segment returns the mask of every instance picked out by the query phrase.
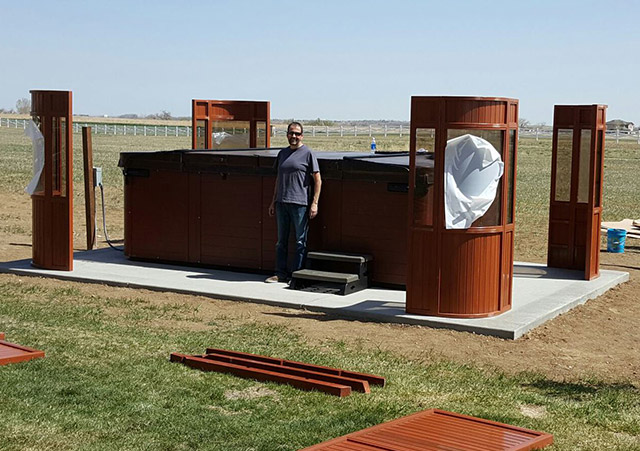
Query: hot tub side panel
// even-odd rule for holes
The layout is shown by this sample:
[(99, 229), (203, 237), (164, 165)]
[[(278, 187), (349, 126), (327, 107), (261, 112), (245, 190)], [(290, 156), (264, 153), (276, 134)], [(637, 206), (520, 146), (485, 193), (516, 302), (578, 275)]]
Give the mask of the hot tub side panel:
[(189, 203), (188, 174), (178, 171), (151, 169), (146, 176), (125, 176), (125, 253), (128, 257), (174, 261), (189, 261), (188, 249), (189, 235)]

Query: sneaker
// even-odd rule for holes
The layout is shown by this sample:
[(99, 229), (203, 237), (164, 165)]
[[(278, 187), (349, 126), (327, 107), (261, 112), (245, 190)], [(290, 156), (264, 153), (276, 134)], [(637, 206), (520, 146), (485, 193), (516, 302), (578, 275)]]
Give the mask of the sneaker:
[(288, 281), (284, 278), (282, 278), (276, 275), (270, 277), (265, 280), (266, 283), (285, 283)]

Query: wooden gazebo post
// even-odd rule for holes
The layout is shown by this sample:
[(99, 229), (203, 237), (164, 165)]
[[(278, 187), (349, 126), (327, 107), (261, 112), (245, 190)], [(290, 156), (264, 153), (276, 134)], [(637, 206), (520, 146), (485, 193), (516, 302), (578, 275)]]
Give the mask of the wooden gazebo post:
[(72, 130), (72, 93), (68, 91), (44, 91), (32, 90), (31, 115), (38, 126), (44, 138), (44, 168), (35, 191), (32, 195), (32, 265), (42, 268), (71, 271), (73, 267), (73, 226), (72, 157), (73, 153)]
[(602, 217), (602, 203), (604, 160), (604, 135), (606, 128), (606, 105), (555, 105), (554, 116), (548, 247), (548, 266), (580, 270), (584, 271), (584, 278), (588, 281), (599, 276), (600, 229)]
[[(486, 317), (509, 310), (511, 306), (515, 217), (515, 189), (518, 121), (518, 101), (514, 99), (471, 97), (412, 97), (411, 110), (409, 209), (409, 247), (406, 308), (407, 313), (455, 317)], [(485, 139), (491, 143), (500, 154), (504, 165), (504, 174), (500, 180), (496, 197), (488, 211), (467, 229), (446, 229), (444, 219), (444, 160), (447, 141), (464, 134), (471, 134)], [(434, 167), (434, 180), (427, 180), (429, 165)], [(431, 157), (417, 156), (418, 149), (424, 149)]]

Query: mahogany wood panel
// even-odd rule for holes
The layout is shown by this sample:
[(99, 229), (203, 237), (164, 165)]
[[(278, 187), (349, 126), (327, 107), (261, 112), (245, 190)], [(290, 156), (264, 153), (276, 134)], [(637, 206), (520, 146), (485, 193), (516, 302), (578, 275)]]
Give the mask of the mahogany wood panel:
[[(374, 259), (371, 264), (370, 277), (374, 280), (385, 280), (389, 283), (406, 284), (407, 250), (407, 233), (406, 224), (407, 210), (406, 193), (388, 192), (387, 183), (343, 180), (342, 184), (341, 241), (341, 251), (374, 255)], [(322, 203), (330, 209), (334, 206)]]
[[(426, 97), (414, 96), (411, 103), (410, 172), (408, 217), (409, 237), (406, 309), (408, 313), (460, 317), (482, 317), (501, 313), (511, 308), (513, 265), (513, 238), (515, 219), (511, 221), (506, 211), (515, 212), (518, 104), (518, 100), (505, 98), (459, 97)], [(499, 190), (489, 212), (465, 230), (446, 230), (444, 222), (444, 157), (449, 131), (458, 129), (473, 131), (493, 130), (502, 132), (502, 157), (505, 167)], [(416, 129), (434, 129), (434, 183), (429, 188), (431, 202), (423, 203), (424, 196), (415, 197), (417, 139)], [(500, 218), (493, 224), (490, 218)]]
[(439, 311), (440, 316), (486, 316), (500, 311), (499, 306), (502, 234), (488, 234), (442, 233), (442, 239), (443, 253), (448, 256), (442, 260)]
[(411, 231), (411, 240), (410, 244), (411, 254), (411, 260), (407, 280), (407, 294), (410, 295), (411, 302), (407, 302), (406, 309), (407, 313), (412, 313), (426, 315), (434, 315), (438, 314), (438, 300), (440, 296), (440, 270), (436, 253), (437, 247), (436, 236), (433, 232), (425, 230), (415, 229)]
[(206, 149), (210, 149), (212, 145), (211, 139), (213, 130), (212, 123), (216, 121), (238, 121), (249, 122), (250, 126), (249, 128), (250, 140), (249, 147), (264, 147), (257, 145), (257, 122), (265, 122), (265, 132), (266, 148), (270, 147), (270, 137), (271, 133), (270, 122), (270, 102), (266, 101), (244, 101), (222, 100), (204, 100), (192, 99), (192, 149), (197, 149), (197, 121), (204, 121), (206, 130), (204, 144)]
[(189, 217), (188, 188), (188, 174), (175, 171), (151, 170), (148, 177), (129, 176), (125, 178), (125, 226), (127, 230), (126, 237), (126, 252), (130, 257), (176, 261), (188, 261)]
[(203, 174), (201, 181), (201, 262), (209, 264), (238, 267), (261, 268), (262, 260), (261, 250), (262, 238), (262, 184), (260, 178), (235, 174)]
[(73, 267), (73, 150), (72, 93), (68, 91), (49, 91), (31, 90), (31, 115), (35, 119), (44, 138), (44, 164), (41, 190), (32, 194), (32, 240), (32, 264), (40, 268), (71, 271)]
[(518, 427), (470, 416), (435, 409), (431, 409), (378, 425), (306, 448), (305, 451), (334, 450), (345, 450), (428, 451), (446, 450), (469, 451), (490, 451), (507, 450), (512, 451), (541, 449), (553, 443), (553, 436), (546, 433)]
[(37, 358), (41, 358), (45, 356), (45, 352), (31, 348), (4, 341), (4, 334), (0, 333), (0, 365), (4, 365), (14, 363), (31, 360)]
[[(547, 266), (580, 270), (584, 271), (584, 278), (589, 280), (599, 276), (600, 225), (602, 214), (602, 200), (604, 161), (604, 141), (603, 136), (606, 129), (606, 105), (556, 105), (554, 109), (554, 122), (552, 148), (552, 161)], [(561, 159), (559, 135), (571, 131), (571, 148), (563, 147), (566, 153)], [(560, 162), (571, 157), (571, 165), (564, 169)], [(567, 194), (559, 190), (558, 181), (561, 186), (566, 186), (569, 181)], [(588, 187), (588, 194), (580, 191)], [(586, 161), (589, 165), (581, 165), (582, 161)], [(579, 185), (582, 178), (584, 185)], [(589, 138), (589, 142), (582, 141)], [(556, 193), (563, 193), (562, 197)]]

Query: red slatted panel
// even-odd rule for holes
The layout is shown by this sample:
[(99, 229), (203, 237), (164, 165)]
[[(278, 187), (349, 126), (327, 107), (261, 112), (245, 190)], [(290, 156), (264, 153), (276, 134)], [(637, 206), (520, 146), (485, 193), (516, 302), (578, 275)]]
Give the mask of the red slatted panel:
[(399, 451), (425, 451), (434, 450), (482, 451), (505, 450), (513, 451), (539, 449), (553, 443), (553, 436), (549, 434), (455, 413), (432, 409), (369, 428), (307, 448), (304, 451), (333, 450), (376, 450)]
[(31, 360), (31, 359), (44, 357), (45, 353), (41, 351), (11, 343), (4, 341), (4, 334), (0, 332), (0, 365), (4, 365), (14, 363)]
[(501, 234), (442, 233), (443, 251), (447, 256), (442, 262), (441, 271), (441, 291), (439, 312), (444, 315), (453, 315), (460, 312), (465, 312), (463, 316), (482, 315), (486, 316), (486, 312), (496, 312), (499, 308), (499, 294), (501, 278), (500, 269)]

